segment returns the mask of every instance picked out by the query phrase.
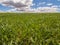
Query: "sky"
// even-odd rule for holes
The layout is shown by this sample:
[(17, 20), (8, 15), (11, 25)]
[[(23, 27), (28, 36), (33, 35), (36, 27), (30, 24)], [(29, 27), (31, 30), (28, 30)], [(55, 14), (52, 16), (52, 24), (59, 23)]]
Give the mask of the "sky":
[(60, 12), (60, 0), (0, 0), (0, 12)]

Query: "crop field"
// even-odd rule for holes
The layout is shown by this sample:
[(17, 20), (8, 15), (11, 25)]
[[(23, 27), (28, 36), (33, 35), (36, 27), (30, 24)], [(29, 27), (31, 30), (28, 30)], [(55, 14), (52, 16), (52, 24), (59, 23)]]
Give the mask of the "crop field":
[(0, 45), (60, 45), (60, 13), (0, 13)]

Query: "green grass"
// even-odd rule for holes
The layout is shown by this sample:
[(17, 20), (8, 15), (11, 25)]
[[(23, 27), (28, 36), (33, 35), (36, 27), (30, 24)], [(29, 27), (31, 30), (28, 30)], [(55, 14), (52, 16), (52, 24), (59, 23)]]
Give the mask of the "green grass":
[(60, 45), (60, 14), (58, 13), (0, 13), (0, 45)]

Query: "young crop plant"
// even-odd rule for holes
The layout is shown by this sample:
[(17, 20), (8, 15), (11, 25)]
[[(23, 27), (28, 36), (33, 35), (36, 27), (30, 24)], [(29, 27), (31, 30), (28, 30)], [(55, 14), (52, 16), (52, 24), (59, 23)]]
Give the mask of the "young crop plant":
[(60, 45), (60, 13), (0, 13), (0, 45)]

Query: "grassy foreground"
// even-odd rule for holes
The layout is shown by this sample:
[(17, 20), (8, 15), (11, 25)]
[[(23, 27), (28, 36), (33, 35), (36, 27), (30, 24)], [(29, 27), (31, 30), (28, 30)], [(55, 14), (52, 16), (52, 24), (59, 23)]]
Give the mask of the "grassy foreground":
[(17, 13), (19, 14), (15, 13), (0, 13), (0, 45), (60, 45), (60, 14), (58, 13), (40, 13), (42, 14), (37, 13), (33, 14), (35, 13)]

